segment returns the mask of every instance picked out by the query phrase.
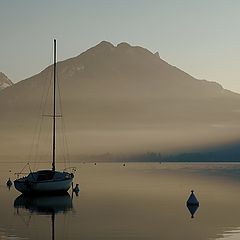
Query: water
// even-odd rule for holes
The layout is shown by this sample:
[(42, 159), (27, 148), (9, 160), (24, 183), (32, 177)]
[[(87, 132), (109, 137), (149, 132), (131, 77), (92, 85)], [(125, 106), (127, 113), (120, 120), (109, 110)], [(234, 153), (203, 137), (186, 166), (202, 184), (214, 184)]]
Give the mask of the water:
[[(25, 198), (13, 188), (9, 189), (4, 185), (9, 176), (13, 177), (13, 173), (9, 173), (9, 169), (18, 172), (24, 164), (8, 164), (0, 163), (0, 178), (1, 182), (0, 189), (1, 194), (0, 209), (0, 239), (78, 239), (93, 240), (136, 239), (193, 239), (197, 240), (212, 239), (219, 239), (232, 240), (240, 238), (240, 174), (240, 164), (189, 164), (127, 163), (125, 167), (120, 163), (97, 163), (75, 164), (78, 170), (75, 176), (75, 183), (79, 183), (81, 190), (79, 196), (71, 194), (59, 197)], [(200, 202), (200, 206), (196, 211), (193, 219), (186, 205), (186, 201), (193, 188)]]

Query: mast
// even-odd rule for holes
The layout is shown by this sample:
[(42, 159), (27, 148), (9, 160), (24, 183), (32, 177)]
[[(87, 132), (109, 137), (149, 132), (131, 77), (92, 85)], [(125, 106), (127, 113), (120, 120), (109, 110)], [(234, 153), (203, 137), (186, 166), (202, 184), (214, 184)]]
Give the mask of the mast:
[(52, 171), (55, 171), (55, 167), (56, 149), (56, 39), (54, 39), (54, 61), (53, 78), (53, 140), (52, 157)]

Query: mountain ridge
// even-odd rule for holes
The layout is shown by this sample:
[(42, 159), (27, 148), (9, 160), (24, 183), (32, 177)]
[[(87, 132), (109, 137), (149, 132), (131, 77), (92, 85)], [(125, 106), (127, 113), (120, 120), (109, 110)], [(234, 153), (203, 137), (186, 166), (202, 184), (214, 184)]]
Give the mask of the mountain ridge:
[[(115, 46), (107, 41), (103, 41), (75, 57), (57, 63), (57, 70), (62, 99), (62, 106), (69, 135), (72, 155), (77, 157), (81, 154), (100, 154), (108, 152), (132, 152), (136, 153), (149, 151), (164, 152), (179, 151), (212, 145), (221, 144), (225, 142), (238, 140), (239, 136), (240, 106), (239, 108), (240, 95), (225, 89), (219, 83), (196, 79), (187, 73), (163, 60), (157, 55), (144, 48), (137, 46), (132, 47), (129, 43), (121, 43)], [(30, 137), (34, 132), (34, 124), (43, 112), (39, 110), (42, 105), (42, 98), (48, 99), (44, 114), (51, 112), (52, 64), (37, 74), (1, 91), (0, 96), (0, 107), (3, 114), (0, 119), (0, 130), (4, 132), (7, 140), (3, 143), (4, 149), (2, 154), (12, 156), (12, 145), (16, 150), (16, 154), (22, 157), (30, 145)], [(23, 143), (20, 139), (24, 139)]]
[[(132, 46), (126, 42), (122, 42), (118, 44), (115, 46), (111, 43), (107, 41), (101, 41), (100, 43), (93, 47), (92, 47), (76, 56), (68, 59), (64, 60), (58, 62), (58, 65), (62, 66), (60, 65), (67, 63), (76, 64), (82, 58), (93, 54), (93, 55), (100, 52), (105, 52), (105, 53), (110, 50), (110, 52), (117, 50), (124, 51), (135, 49), (139, 50), (143, 53), (150, 55), (151, 57), (155, 57), (159, 62), (160, 63), (166, 67), (171, 67), (177, 70), (178, 71), (180, 71), (188, 77), (193, 79), (199, 81), (199, 83), (204, 83), (209, 84), (216, 87), (219, 90), (225, 90), (229, 92), (229, 93), (238, 94), (238, 93), (228, 90), (224, 88), (218, 83), (215, 81), (211, 81), (204, 79), (197, 79), (195, 78), (191, 75), (175, 66), (170, 64), (164, 60), (160, 58), (159, 53), (157, 55), (148, 50), (148, 49), (137, 46)], [(36, 76), (43, 73), (48, 70), (51, 70), (52, 66), (53, 65), (49, 65), (37, 74), (27, 78), (19, 82), (21, 82), (30, 79), (31, 79)], [(82, 70), (81, 67), (77, 71)]]

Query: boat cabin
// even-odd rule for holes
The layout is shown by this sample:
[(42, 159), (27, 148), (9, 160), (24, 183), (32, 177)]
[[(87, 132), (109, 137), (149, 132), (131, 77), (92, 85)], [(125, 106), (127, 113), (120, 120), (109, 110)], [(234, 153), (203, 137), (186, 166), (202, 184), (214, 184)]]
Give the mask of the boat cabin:
[(37, 174), (37, 181), (41, 181), (52, 180), (55, 174), (55, 171), (49, 170), (40, 170), (42, 171), (38, 171)]

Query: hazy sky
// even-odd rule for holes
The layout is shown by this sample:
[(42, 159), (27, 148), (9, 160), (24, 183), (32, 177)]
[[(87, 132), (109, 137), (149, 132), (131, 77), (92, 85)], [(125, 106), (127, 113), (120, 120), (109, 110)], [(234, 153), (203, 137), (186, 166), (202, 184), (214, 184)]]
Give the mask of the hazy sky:
[(120, 0), (40, 0), (0, 0), (0, 71), (5, 73), (16, 82), (32, 75), (40, 71), (52, 62), (52, 40), (55, 36), (58, 40), (58, 55), (60, 60), (75, 56), (90, 47), (103, 40), (110, 41), (115, 44), (125, 41), (133, 45), (139, 45), (145, 47), (154, 52), (159, 51), (161, 58), (189, 73), (195, 77), (219, 82), (226, 88), (240, 92), (240, 0), (234, 0)]

